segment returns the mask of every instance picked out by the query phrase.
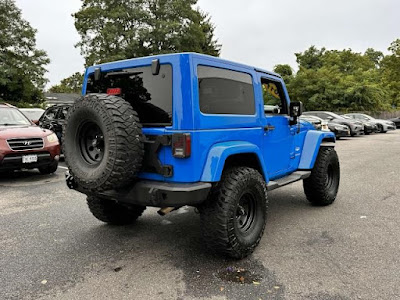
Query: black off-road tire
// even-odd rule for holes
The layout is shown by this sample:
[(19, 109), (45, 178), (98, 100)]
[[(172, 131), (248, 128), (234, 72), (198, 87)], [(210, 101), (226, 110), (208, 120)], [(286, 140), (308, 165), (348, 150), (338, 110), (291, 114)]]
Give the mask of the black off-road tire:
[(265, 228), (268, 204), (266, 183), (261, 175), (257, 170), (246, 167), (235, 167), (224, 172), (220, 182), (211, 190), (208, 198), (200, 208), (201, 224), (204, 238), (206, 243), (211, 250), (228, 256), (233, 258), (240, 259), (245, 257), (252, 253), (260, 241)]
[(324, 206), (332, 204), (335, 201), (338, 191), (340, 179), (340, 168), (338, 156), (334, 148), (326, 147), (321, 147), (313, 169), (312, 168), (311, 176), (303, 180), (304, 191), (308, 200), (314, 205), (319, 206)]
[(45, 175), (55, 173), (58, 168), (58, 161), (54, 161), (54, 162), (48, 165), (40, 167), (38, 169), (41, 174)]
[[(141, 167), (144, 153), (144, 149), (141, 125), (138, 116), (129, 103), (120, 97), (104, 94), (88, 94), (75, 102), (69, 110), (63, 130), (62, 146), (66, 164), (77, 184), (87, 190), (96, 192), (123, 187), (132, 182)], [(93, 138), (93, 147), (91, 147), (90, 138)]]
[(103, 199), (92, 195), (87, 197), (87, 203), (90, 210), (93, 215), (99, 220), (106, 223), (113, 225), (128, 225), (134, 223), (142, 214), (146, 208), (145, 206), (131, 205), (123, 205), (111, 200)]

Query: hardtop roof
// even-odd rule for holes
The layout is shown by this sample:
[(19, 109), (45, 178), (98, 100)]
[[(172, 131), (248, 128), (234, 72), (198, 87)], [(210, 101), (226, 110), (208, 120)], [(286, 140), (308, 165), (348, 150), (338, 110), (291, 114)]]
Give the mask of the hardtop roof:
[(196, 57), (214, 61), (219, 63), (223, 63), (243, 68), (253, 69), (257, 72), (265, 73), (276, 77), (281, 78), (281, 76), (274, 72), (244, 64), (209, 55), (191, 52), (184, 52), (182, 53), (178, 53), (164, 54), (142, 57), (134, 58), (104, 63), (88, 67), (87, 71), (90, 73), (94, 71), (94, 69), (100, 67), (100, 68), (104, 67), (107, 69), (112, 68), (113, 65), (117, 64), (121, 65), (142, 60), (149, 60), (160, 58), (168, 59), (169, 58), (177, 58), (180, 56), (186, 56), (194, 58)]

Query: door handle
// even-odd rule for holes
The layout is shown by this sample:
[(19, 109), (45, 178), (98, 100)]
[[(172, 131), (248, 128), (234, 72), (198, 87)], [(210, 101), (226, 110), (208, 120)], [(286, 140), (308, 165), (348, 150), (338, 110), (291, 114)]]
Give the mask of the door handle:
[(265, 132), (266, 131), (270, 131), (275, 130), (275, 126), (269, 125), (265, 126), (264, 127)]

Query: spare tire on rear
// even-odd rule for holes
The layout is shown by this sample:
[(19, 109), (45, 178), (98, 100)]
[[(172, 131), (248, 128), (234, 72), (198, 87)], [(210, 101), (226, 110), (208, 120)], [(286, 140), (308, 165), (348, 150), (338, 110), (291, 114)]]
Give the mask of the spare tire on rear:
[(78, 185), (88, 190), (96, 192), (118, 188), (125, 186), (133, 180), (141, 167), (144, 151), (141, 125), (137, 114), (129, 103), (120, 97), (103, 94), (88, 94), (75, 102), (69, 110), (63, 132), (63, 150), (68, 168)]

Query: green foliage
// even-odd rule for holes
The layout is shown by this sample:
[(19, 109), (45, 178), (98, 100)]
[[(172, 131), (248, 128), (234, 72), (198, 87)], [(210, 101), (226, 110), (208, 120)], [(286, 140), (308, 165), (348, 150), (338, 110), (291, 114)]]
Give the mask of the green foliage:
[(392, 53), (389, 55), (387, 55), (382, 59), (381, 64), (382, 81), (385, 86), (389, 92), (390, 96), (390, 104), (393, 108), (400, 107), (400, 38), (392, 42), (388, 50)]
[(354, 111), (382, 111), (400, 107), (400, 39), (393, 42), (389, 48), (392, 54), (384, 56), (382, 52), (369, 48), (363, 54), (354, 52), (350, 49), (340, 50), (328, 50), (324, 48), (318, 49), (314, 46), (301, 53), (296, 53), (299, 71), (294, 75), (285, 72), (288, 68), (281, 65), (276, 66), (275, 71), (282, 74), (292, 99), (303, 102), (307, 110)]
[(293, 70), (290, 65), (286, 64), (279, 64), (275, 66), (273, 70), (274, 72), (280, 74), (284, 80), (286, 84), (289, 84), (293, 77)]
[(311, 46), (311, 47), (302, 53), (295, 53), (297, 63), (304, 68), (309, 69), (316, 69), (322, 67), (322, 61), (321, 61), (326, 49), (324, 47), (320, 50), (318, 50), (315, 46)]
[(70, 76), (62, 80), (61, 80), (60, 84), (52, 86), (49, 90), (49, 92), (56, 93), (80, 93), (82, 88), (83, 79), (84, 75), (81, 73), (77, 72)]
[(382, 60), (384, 56), (382, 52), (380, 51), (376, 51), (372, 48), (368, 48), (365, 52), (364, 56), (365, 55), (367, 57), (374, 63), (375, 67), (379, 67)]
[(44, 51), (36, 49), (36, 30), (32, 28), (28, 22), (22, 19), (21, 12), (15, 4), (14, 0), (0, 0), (0, 100), (19, 102), (17, 101), (37, 102), (42, 99), (42, 89), (47, 81), (44, 76), (46, 72), (45, 65), (49, 64), (49, 59)]
[(173, 52), (196, 52), (219, 56), (220, 47), (214, 37), (214, 28), (208, 15), (193, 7), (198, 1), (196, 0), (84, 0), (81, 9), (73, 15), (75, 19), (75, 26), (82, 39), (76, 46), (81, 48), (81, 53), (85, 58), (87, 66), (103, 62)]

